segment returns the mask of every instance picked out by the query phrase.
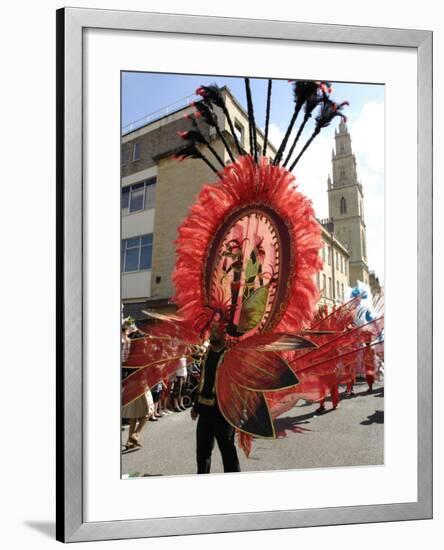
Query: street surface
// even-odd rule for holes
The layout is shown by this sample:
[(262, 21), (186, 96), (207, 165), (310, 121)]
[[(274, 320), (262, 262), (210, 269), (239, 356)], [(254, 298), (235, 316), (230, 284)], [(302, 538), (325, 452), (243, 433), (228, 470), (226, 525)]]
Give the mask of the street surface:
[[(331, 411), (331, 402), (326, 402), (326, 412), (316, 417), (314, 413), (319, 404), (308, 404), (302, 400), (292, 409), (277, 419), (277, 433), (286, 436), (273, 440), (257, 439), (253, 441), (253, 448), (249, 459), (238, 447), (238, 453), (242, 471), (258, 471), (384, 464), (384, 389), (382, 383), (375, 383), (372, 394), (366, 394), (367, 386), (364, 382), (355, 385), (356, 397), (341, 400), (339, 409)], [(195, 440), (196, 422), (192, 421), (189, 410), (180, 413), (174, 413), (161, 418), (156, 422), (147, 422), (141, 437), (142, 448), (122, 452), (122, 475), (127, 476), (187, 475), (196, 473), (195, 454)], [(214, 446), (211, 473), (223, 472), (222, 462), (218, 448)], [(127, 426), (122, 429), (122, 445), (127, 441)], [(344, 390), (340, 388), (341, 397)]]

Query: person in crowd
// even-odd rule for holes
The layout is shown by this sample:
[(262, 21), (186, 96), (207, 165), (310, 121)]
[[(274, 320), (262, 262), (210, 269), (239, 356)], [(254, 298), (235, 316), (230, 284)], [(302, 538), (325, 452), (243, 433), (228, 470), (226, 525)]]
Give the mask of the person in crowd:
[(160, 400), (163, 388), (163, 381), (160, 381), (157, 385), (153, 387), (151, 391), (153, 400), (154, 408), (153, 420), (157, 420), (157, 419), (162, 417), (165, 415), (161, 412), (160, 405)]
[[(128, 438), (126, 448), (129, 449), (136, 447), (141, 447), (140, 438), (141, 433), (149, 417), (155, 413), (150, 390), (122, 408), (121, 417), (129, 420), (129, 425)], [(138, 330), (132, 319), (128, 318), (123, 321), (121, 335), (121, 345), (122, 369), (125, 369), (125, 364), (128, 357), (132, 338), (138, 335)]]
[[(336, 410), (340, 406), (339, 402), (340, 400), (338, 384), (334, 382), (328, 389), (329, 394), (330, 392), (332, 405), (332, 410)], [(326, 411), (325, 405), (325, 401), (326, 397), (323, 397), (319, 402), (319, 406), (315, 413), (317, 414), (321, 414)]]
[(171, 403), (171, 394), (175, 376), (174, 374), (171, 376), (163, 378), (163, 389), (160, 400), (160, 408), (162, 412), (166, 415), (172, 414), (174, 412), (170, 409)]
[(354, 391), (354, 382), (355, 384), (354, 378), (352, 378), (347, 382), (346, 387), (346, 389), (343, 398), (348, 398), (355, 397), (356, 395)]
[(188, 374), (187, 367), (187, 360), (185, 356), (180, 358), (180, 362), (175, 374), (175, 379), (173, 389), (173, 394), (174, 412), (181, 412), (187, 409), (186, 408), (183, 403), (184, 392), (186, 379)]
[(364, 365), (365, 377), (368, 387), (367, 393), (373, 393), (373, 385), (375, 381), (376, 377), (376, 358), (374, 350), (371, 346), (367, 343), (364, 348)]

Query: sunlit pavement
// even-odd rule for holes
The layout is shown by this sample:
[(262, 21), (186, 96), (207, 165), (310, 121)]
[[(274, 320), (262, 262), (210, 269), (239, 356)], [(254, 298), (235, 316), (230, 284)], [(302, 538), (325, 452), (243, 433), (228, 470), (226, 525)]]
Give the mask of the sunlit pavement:
[[(277, 419), (277, 433), (281, 436), (275, 440), (255, 439), (250, 458), (246, 458), (242, 451), (238, 449), (242, 471), (278, 470), (304, 468), (316, 468), (384, 464), (384, 389), (382, 383), (375, 383), (372, 394), (367, 394), (367, 384), (361, 383), (355, 386), (356, 397), (342, 399), (338, 410), (332, 411), (330, 402), (326, 401), (326, 413), (315, 415), (318, 404), (311, 404), (301, 401), (292, 409)], [(195, 437), (196, 423), (191, 419), (189, 410), (165, 416), (156, 422), (147, 422), (140, 440), (142, 448), (122, 452), (122, 472), (124, 476), (182, 475), (195, 474)], [(213, 452), (212, 473), (224, 472), (217, 443)], [(122, 445), (127, 441), (127, 426), (122, 432)]]

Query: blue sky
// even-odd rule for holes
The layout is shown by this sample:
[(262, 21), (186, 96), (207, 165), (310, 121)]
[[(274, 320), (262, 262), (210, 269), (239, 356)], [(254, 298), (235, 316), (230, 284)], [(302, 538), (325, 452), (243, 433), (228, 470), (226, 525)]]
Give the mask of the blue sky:
[[(226, 77), (211, 76), (179, 75), (152, 73), (126, 72), (122, 74), (122, 127), (146, 115), (175, 102), (179, 99), (192, 95), (201, 84), (207, 85), (215, 82), (220, 86), (227, 85), (239, 102), (246, 108), (245, 88), (243, 79)], [(333, 97), (340, 101), (347, 99), (351, 103), (347, 114), (351, 119), (355, 112), (359, 111), (364, 102), (383, 100), (383, 86), (373, 85), (361, 85), (346, 83), (334, 83)], [(271, 119), (275, 124), (285, 126), (292, 109), (292, 87), (287, 80), (273, 80), (273, 87)], [(264, 126), (267, 84), (267, 79), (251, 79), (251, 85), (257, 122), (260, 126)]]
[[(344, 111), (348, 119), (347, 125), (351, 134), (353, 150), (356, 156), (358, 175), (364, 190), (365, 221), (367, 225), (367, 239), (369, 266), (383, 281), (384, 263), (384, 251), (381, 245), (384, 241), (384, 85), (333, 82), (332, 98), (339, 102), (346, 100), (351, 104)], [(216, 82), (220, 86), (227, 85), (239, 102), (246, 108), (245, 86), (243, 78), (130, 72), (123, 72), (122, 77), (122, 128), (133, 122), (194, 94), (197, 87)], [(312, 199), (318, 218), (328, 217), (326, 181), (331, 169), (331, 151), (334, 144), (334, 132), (339, 123), (339, 117), (317, 137), (293, 172), (302, 191)], [(270, 139), (274, 145), (279, 145), (293, 111), (293, 100), (292, 87), (287, 80), (273, 80), (273, 88), (270, 121)], [(264, 127), (267, 84), (267, 79), (251, 79), (251, 85), (256, 122), (260, 127)], [(313, 127), (308, 124), (300, 140), (301, 145), (310, 136)]]

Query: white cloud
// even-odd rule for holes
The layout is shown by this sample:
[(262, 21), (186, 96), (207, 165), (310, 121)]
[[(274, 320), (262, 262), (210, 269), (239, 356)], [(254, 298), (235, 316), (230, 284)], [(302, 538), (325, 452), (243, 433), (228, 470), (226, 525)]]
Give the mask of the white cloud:
[(385, 240), (384, 213), (384, 173), (385, 137), (384, 126), (385, 118), (383, 102), (373, 101), (365, 104), (357, 116), (348, 124), (352, 139), (352, 146), (356, 156), (358, 177), (363, 186), (364, 196), (365, 219), (367, 227), (368, 256), (370, 269), (374, 269), (382, 281), (384, 277), (384, 248), (383, 244)]
[(384, 106), (382, 102), (377, 102), (373, 101), (364, 105), (361, 111), (355, 119), (350, 121), (349, 126), (352, 138), (352, 145), (357, 157), (358, 166), (367, 169), (370, 173), (382, 175), (384, 171)]
[[(327, 217), (328, 213), (327, 186), (327, 176), (331, 169), (327, 164), (331, 156), (332, 141), (321, 134), (316, 140), (315, 147), (309, 148), (301, 161), (293, 171), (300, 191), (309, 197), (312, 201), (318, 218), (322, 218)], [(284, 136), (285, 131), (274, 123), (270, 123), (269, 134), (271, 143), (277, 148), (280, 144)], [(300, 137), (300, 143), (303, 144), (307, 138), (307, 131)], [(284, 153), (288, 152), (289, 146)], [(296, 157), (294, 153), (292, 160)], [(298, 144), (298, 150), (301, 148)]]
[(272, 146), (277, 149), (282, 140), (284, 136), (284, 131), (276, 124), (270, 121), (268, 136), (270, 142)]

